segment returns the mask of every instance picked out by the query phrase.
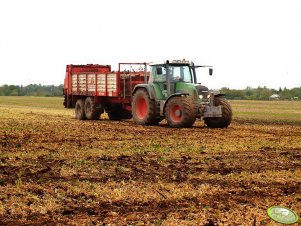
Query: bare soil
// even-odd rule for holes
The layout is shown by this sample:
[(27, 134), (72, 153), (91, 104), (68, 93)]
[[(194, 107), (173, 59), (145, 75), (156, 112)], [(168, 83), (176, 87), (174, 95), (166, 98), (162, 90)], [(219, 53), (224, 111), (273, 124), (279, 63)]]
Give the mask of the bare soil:
[(301, 127), (297, 125), (283, 124), (266, 124), (241, 120), (233, 122), (228, 129), (209, 129), (201, 122), (197, 122), (191, 129), (169, 129), (164, 121), (158, 126), (137, 126), (131, 120), (116, 122), (107, 120), (87, 121), (78, 121), (68, 116), (35, 112), (30, 113), (20, 110), (14, 115), (5, 117), (1, 120), (0, 143), (0, 225), (55, 225), (59, 224), (78, 225), (257, 225), (275, 225), (266, 215), (266, 209), (273, 205), (282, 205), (291, 208), (300, 215), (301, 205)]

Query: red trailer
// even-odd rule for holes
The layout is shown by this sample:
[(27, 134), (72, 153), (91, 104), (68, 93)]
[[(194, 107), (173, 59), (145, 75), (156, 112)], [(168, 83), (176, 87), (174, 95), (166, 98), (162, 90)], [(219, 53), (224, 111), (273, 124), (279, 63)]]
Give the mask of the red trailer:
[(105, 110), (108, 114), (110, 119), (115, 120), (132, 118), (131, 109), (131, 105), (132, 91), (137, 84), (144, 84), (148, 82), (149, 75), (148, 64), (144, 63), (119, 63), (118, 67), (118, 71), (112, 71), (110, 65), (100, 65), (96, 64), (80, 65), (67, 65), (66, 70), (66, 74), (64, 82), (64, 97), (65, 95), (64, 106), (67, 108), (75, 108), (75, 116), (79, 119), (98, 119), (99, 117)]

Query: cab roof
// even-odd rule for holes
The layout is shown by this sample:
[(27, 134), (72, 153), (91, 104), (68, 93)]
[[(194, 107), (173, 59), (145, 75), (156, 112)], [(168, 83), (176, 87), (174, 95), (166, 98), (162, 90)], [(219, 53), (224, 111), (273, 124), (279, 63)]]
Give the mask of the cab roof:
[(183, 59), (184, 60), (174, 60), (170, 61), (168, 60), (161, 62), (152, 62), (148, 65), (152, 66), (167, 65), (165, 64), (176, 65), (182, 65), (186, 66), (187, 64), (187, 66), (191, 65), (191, 62), (187, 60)]

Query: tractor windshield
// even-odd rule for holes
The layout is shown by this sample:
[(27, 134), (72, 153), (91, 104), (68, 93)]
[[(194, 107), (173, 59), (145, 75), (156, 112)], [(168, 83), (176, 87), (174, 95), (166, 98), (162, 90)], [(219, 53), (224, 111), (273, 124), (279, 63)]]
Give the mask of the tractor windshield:
[(158, 66), (153, 66), (152, 68), (152, 72), (153, 82), (163, 82), (167, 81), (167, 70), (168, 70), (170, 77), (170, 81), (178, 82), (179, 81), (181, 82), (192, 83), (192, 77), (191, 68), (187, 65), (169, 65), (168, 67), (164, 66)]

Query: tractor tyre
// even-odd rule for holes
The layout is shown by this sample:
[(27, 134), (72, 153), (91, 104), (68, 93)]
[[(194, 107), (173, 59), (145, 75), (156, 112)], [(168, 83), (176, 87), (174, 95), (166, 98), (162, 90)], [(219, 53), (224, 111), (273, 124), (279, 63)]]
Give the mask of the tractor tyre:
[(134, 94), (132, 101), (132, 111), (133, 121), (138, 124), (143, 125), (157, 125), (159, 121), (156, 114), (156, 105), (155, 100), (151, 99), (148, 93), (145, 89), (138, 89)]
[(165, 116), (169, 126), (174, 127), (191, 127), (194, 123), (196, 119), (196, 116), (194, 106), (192, 101), (189, 97), (185, 96), (176, 96), (169, 100), (167, 104), (166, 105), (165, 112)]
[(210, 118), (204, 118), (204, 121), (206, 125), (210, 128), (227, 128), (231, 122), (232, 120), (232, 109), (230, 104), (225, 98), (221, 97), (215, 97), (214, 103), (216, 107), (217, 106), (221, 105), (222, 107), (222, 117)]
[(85, 115), (88, 120), (95, 120), (99, 119), (100, 115), (104, 112), (104, 109), (99, 105), (95, 104), (93, 97), (87, 97), (85, 101)]
[(75, 118), (80, 120), (84, 120), (86, 119), (85, 112), (85, 103), (83, 99), (79, 99), (76, 101), (75, 108)]

